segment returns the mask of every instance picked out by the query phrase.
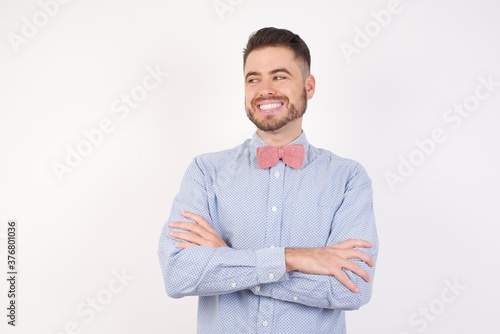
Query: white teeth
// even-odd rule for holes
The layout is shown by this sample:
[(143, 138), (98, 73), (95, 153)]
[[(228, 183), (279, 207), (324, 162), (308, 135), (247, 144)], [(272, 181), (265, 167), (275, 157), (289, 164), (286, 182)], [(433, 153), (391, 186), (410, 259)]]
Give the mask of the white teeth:
[(263, 110), (268, 110), (276, 108), (278, 108), (283, 104), (281, 103), (275, 103), (271, 104), (266, 104), (260, 105), (260, 109)]

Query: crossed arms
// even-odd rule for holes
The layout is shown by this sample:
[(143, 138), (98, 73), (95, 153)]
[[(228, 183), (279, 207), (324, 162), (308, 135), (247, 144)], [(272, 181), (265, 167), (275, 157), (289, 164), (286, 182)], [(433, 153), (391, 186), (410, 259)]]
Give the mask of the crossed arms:
[[(253, 250), (233, 249), (224, 241), (211, 221), (204, 176), (203, 164), (195, 160), (189, 167), (173, 206), (170, 223), (165, 225), (160, 240), (159, 255), (167, 292), (171, 296), (176, 298), (191, 295), (216, 295), (242, 290), (251, 290), (254, 294), (302, 304), (313, 307), (337, 309), (356, 309), (369, 301), (371, 294), (374, 263), (377, 253), (376, 233), (366, 233), (367, 229), (374, 229), (373, 221), (366, 222), (361, 220), (354, 223), (349, 227), (345, 224), (334, 224), (344, 229), (340, 231), (333, 229), (326, 247), (310, 248), (269, 248)], [(351, 180), (347, 186), (343, 203), (335, 215), (335, 220), (356, 219), (356, 215), (349, 202), (368, 197), (369, 201), (356, 207), (361, 210), (371, 209), (371, 186), (365, 172), (361, 169)], [(356, 236), (374, 235), (373, 239), (369, 241)], [(353, 235), (346, 240), (338, 240), (340, 235)], [(346, 229), (352, 229), (352, 233), (346, 233)]]
[[(358, 293), (359, 289), (343, 270), (346, 269), (361, 277), (365, 282), (369, 282), (371, 279), (367, 271), (349, 259), (359, 259), (371, 267), (375, 266), (371, 256), (355, 247), (372, 248), (372, 245), (368, 241), (356, 239), (351, 239), (335, 245), (317, 248), (285, 248), (285, 256), (286, 272), (297, 271), (307, 274), (326, 275), (332, 276), (336, 278), (346, 287), (354, 293)], [(202, 216), (192, 213), (182, 211), (182, 216), (196, 222), (196, 224), (180, 221), (170, 223), (169, 227), (182, 230), (182, 231), (171, 231), (168, 235), (183, 241), (176, 242), (176, 246), (182, 249), (197, 246), (203, 246), (216, 248), (223, 247), (229, 247), (226, 243)]]

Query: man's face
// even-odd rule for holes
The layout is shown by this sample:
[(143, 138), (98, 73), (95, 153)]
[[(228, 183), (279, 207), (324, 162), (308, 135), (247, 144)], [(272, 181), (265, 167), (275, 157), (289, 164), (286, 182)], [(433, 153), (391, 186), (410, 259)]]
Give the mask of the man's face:
[(275, 131), (287, 127), (300, 126), (296, 120), (300, 119), (307, 109), (307, 100), (311, 98), (314, 92), (314, 79), (309, 75), (304, 75), (304, 65), (296, 59), (293, 51), (285, 47), (266, 47), (252, 51), (248, 56), (244, 67), (245, 81), (245, 106), (248, 118), (262, 131)]

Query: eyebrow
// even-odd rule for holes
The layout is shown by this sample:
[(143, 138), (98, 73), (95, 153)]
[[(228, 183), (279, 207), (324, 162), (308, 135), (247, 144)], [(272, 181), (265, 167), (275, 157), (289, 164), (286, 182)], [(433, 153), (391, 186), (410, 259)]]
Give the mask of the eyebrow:
[[(289, 76), (293, 76), (292, 75), (289, 70), (288, 70), (285, 68), (277, 68), (279, 69), (275, 69), (269, 72), (270, 75), (275, 74), (281, 72), (283, 72), (289, 75)], [(259, 72), (253, 71), (246, 74), (245, 79), (247, 80), (249, 76), (256, 75), (261, 75), (261, 73)]]

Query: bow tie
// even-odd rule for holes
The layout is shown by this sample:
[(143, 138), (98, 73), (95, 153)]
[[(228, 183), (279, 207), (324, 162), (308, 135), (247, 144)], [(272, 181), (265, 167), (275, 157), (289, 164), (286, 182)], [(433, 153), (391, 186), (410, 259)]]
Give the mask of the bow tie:
[(291, 144), (284, 147), (268, 146), (257, 147), (257, 159), (259, 168), (264, 169), (274, 166), (280, 159), (287, 165), (291, 167), (299, 170), (302, 166), (304, 158), (304, 145), (300, 144)]

